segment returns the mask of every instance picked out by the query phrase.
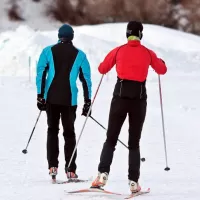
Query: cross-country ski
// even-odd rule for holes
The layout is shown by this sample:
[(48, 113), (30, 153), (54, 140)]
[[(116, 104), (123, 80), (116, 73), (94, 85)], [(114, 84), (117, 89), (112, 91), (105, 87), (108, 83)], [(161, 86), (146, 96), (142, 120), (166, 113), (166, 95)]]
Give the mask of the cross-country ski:
[(124, 198), (125, 199), (131, 199), (135, 197), (139, 196), (150, 193), (150, 189), (149, 187), (146, 191), (144, 190), (138, 191), (140, 192), (133, 193)]
[(100, 188), (85, 188), (87, 189), (83, 189), (66, 192), (68, 191), (65, 192), (69, 194), (82, 193), (93, 193), (91, 192), (96, 193), (102, 193), (114, 195), (122, 195), (122, 194), (110, 191)]
[(68, 194), (73, 194), (88, 193), (102, 193), (106, 194), (115, 195), (125, 196), (124, 199), (131, 199), (135, 197), (150, 193), (150, 188), (146, 189), (148, 190), (143, 190), (133, 193), (129, 195), (125, 195), (125, 194), (118, 193), (111, 191), (106, 190), (101, 188), (86, 188), (88, 189), (83, 189), (71, 191), (64, 191)]
[(84, 183), (89, 181), (87, 180), (78, 179), (74, 180), (68, 180), (64, 181), (60, 180), (52, 179), (52, 184), (61, 184), (74, 183)]

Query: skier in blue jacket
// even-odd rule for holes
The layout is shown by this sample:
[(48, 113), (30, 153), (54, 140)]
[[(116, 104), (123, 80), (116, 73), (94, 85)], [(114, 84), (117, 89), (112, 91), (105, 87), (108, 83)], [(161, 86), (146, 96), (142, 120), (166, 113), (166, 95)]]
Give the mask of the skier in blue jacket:
[(90, 65), (84, 52), (74, 47), (72, 41), (74, 37), (74, 32), (71, 26), (67, 24), (65, 24), (59, 28), (58, 35), (59, 41), (57, 44), (49, 46), (43, 49), (38, 62), (37, 69), (36, 83), (37, 87), (37, 105), (39, 110), (46, 111), (47, 115), (48, 132), (47, 139), (47, 157), (49, 168), (49, 173), (54, 180), (57, 174), (59, 149), (59, 142), (58, 138), (60, 117), (63, 128), (63, 134), (65, 142), (64, 150), (66, 163), (65, 166), (65, 170), (68, 179), (77, 178), (76, 169), (76, 160), (77, 153), (76, 151), (69, 169), (68, 170), (68, 165), (76, 144), (76, 138), (74, 129), (74, 125), (76, 117), (77, 101), (77, 95), (78, 91), (76, 83), (77, 78), (79, 77), (83, 87), (85, 105), (84, 103), (82, 115), (87, 116), (91, 103), (91, 86), (92, 88)]

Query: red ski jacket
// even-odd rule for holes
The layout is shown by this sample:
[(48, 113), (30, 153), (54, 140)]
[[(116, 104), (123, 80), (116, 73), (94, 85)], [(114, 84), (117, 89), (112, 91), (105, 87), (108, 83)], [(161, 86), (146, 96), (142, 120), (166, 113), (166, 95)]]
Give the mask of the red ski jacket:
[(98, 69), (101, 74), (106, 74), (116, 63), (116, 68), (117, 74), (120, 79), (138, 81), (138, 82), (142, 82), (146, 80), (148, 73), (148, 69), (150, 64), (157, 74), (164, 74), (168, 71), (167, 70), (166, 66), (163, 60), (157, 57), (155, 53), (151, 50), (142, 45), (141, 45), (140, 41), (136, 40), (131, 40), (126, 44), (118, 47), (114, 49), (106, 56), (104, 60), (100, 65)]

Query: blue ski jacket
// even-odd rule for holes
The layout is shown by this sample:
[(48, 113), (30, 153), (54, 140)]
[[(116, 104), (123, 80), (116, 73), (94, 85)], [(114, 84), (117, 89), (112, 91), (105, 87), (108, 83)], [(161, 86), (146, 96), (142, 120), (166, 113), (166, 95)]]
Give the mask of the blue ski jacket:
[(49, 46), (43, 49), (38, 62), (37, 67), (36, 74), (36, 78), (37, 94), (44, 98), (48, 103), (60, 105), (74, 106), (77, 105), (77, 100), (78, 90), (76, 82), (78, 77), (82, 83), (84, 96), (84, 101), (91, 100), (92, 83), (91, 80), (91, 71), (89, 62), (85, 53), (74, 46), (71, 41), (62, 42), (60, 40), (57, 44)]

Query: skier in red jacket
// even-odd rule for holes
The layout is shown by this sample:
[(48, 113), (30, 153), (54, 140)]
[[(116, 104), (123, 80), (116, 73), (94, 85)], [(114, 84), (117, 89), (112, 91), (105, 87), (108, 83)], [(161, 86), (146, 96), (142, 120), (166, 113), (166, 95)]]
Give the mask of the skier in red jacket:
[(102, 150), (100, 158), (100, 162), (98, 168), (99, 173), (97, 177), (93, 182), (91, 187), (99, 188), (105, 186), (109, 174), (115, 148), (121, 128), (128, 114), (129, 119), (129, 138), (128, 142), (129, 152), (129, 164), (128, 175), (130, 191), (133, 193), (140, 191), (141, 189), (138, 182), (140, 174), (140, 149), (139, 144), (144, 121), (145, 120), (147, 103), (146, 84), (146, 80), (150, 64), (157, 74), (165, 74), (167, 70), (165, 63), (162, 59), (158, 58), (154, 52), (141, 44), (140, 41), (143, 35), (143, 27), (142, 22), (130, 21), (127, 26), (126, 36), (128, 40), (127, 43), (112, 50), (105, 58), (98, 68), (101, 74), (107, 74), (115, 64), (118, 78), (114, 91), (110, 109), (109, 120), (108, 124), (107, 137)]

